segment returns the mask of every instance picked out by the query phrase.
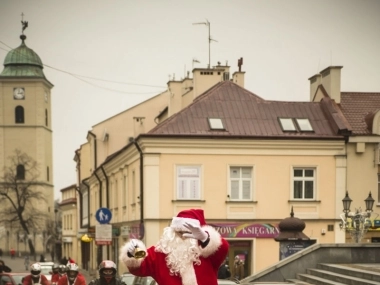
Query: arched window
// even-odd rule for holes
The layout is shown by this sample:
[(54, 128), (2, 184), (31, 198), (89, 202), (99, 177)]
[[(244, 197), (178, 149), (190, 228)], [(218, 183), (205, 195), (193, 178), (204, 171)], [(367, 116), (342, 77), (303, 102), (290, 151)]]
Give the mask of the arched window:
[(16, 178), (20, 180), (24, 180), (25, 178), (25, 169), (24, 165), (17, 165), (17, 169), (16, 169), (17, 171)]
[(48, 126), (48, 111), (49, 110), (45, 109), (45, 125)]
[(24, 123), (24, 108), (21, 106), (17, 106), (15, 109), (15, 123)]

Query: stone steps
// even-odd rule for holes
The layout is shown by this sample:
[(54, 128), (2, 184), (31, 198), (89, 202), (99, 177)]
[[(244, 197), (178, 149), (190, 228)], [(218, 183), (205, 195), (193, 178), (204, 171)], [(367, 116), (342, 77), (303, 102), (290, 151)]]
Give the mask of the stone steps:
[(290, 279), (286, 280), (287, 282), (299, 285), (306, 285), (310, 284), (319, 285), (342, 285), (346, 284), (351, 285), (380, 285), (380, 273), (376, 269), (372, 269), (368, 267), (358, 265), (346, 264), (335, 264), (321, 263), (317, 265), (317, 268), (310, 268), (306, 270), (306, 273), (301, 273), (297, 274), (297, 279)]

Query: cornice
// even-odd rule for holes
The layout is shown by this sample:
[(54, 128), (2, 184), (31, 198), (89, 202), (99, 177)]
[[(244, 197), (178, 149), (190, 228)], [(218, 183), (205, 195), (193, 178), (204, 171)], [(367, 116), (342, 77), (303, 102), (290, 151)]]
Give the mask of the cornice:
[(334, 155), (345, 155), (345, 142), (341, 140), (255, 140), (207, 139), (186, 139), (170, 138), (166, 139), (162, 138), (146, 138), (144, 137), (139, 139), (139, 143), (144, 153), (189, 154), (215, 154), (246, 155), (250, 154), (273, 155)]

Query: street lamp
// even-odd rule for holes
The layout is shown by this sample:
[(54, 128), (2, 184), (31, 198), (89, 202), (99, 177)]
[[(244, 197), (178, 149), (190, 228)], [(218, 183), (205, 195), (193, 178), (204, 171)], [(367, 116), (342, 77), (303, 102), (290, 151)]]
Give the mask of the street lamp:
[(355, 207), (355, 212), (351, 212), (350, 208), (352, 200), (349, 196), (347, 191), (345, 196), (342, 200), (343, 204), (343, 212), (340, 216), (342, 221), (340, 224), (340, 228), (343, 229), (350, 234), (355, 243), (359, 243), (368, 230), (368, 229), (372, 224), (370, 220), (371, 215), (373, 206), (375, 201), (372, 197), (371, 192), (369, 192), (369, 196), (364, 200), (366, 208), (363, 212), (360, 206), (357, 210)]

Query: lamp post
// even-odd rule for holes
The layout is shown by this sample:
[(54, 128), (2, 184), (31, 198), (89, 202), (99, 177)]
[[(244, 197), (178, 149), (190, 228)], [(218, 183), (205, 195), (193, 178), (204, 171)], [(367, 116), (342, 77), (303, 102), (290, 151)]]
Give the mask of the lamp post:
[(375, 201), (372, 197), (371, 192), (369, 192), (369, 196), (364, 200), (366, 208), (365, 211), (362, 211), (361, 207), (355, 209), (354, 213), (350, 211), (350, 208), (352, 200), (349, 196), (348, 191), (347, 191), (345, 196), (342, 200), (343, 204), (343, 212), (340, 216), (342, 221), (340, 224), (340, 228), (343, 229), (350, 234), (355, 243), (359, 243), (368, 230), (368, 229), (372, 224), (370, 220), (371, 215), (373, 206)]

